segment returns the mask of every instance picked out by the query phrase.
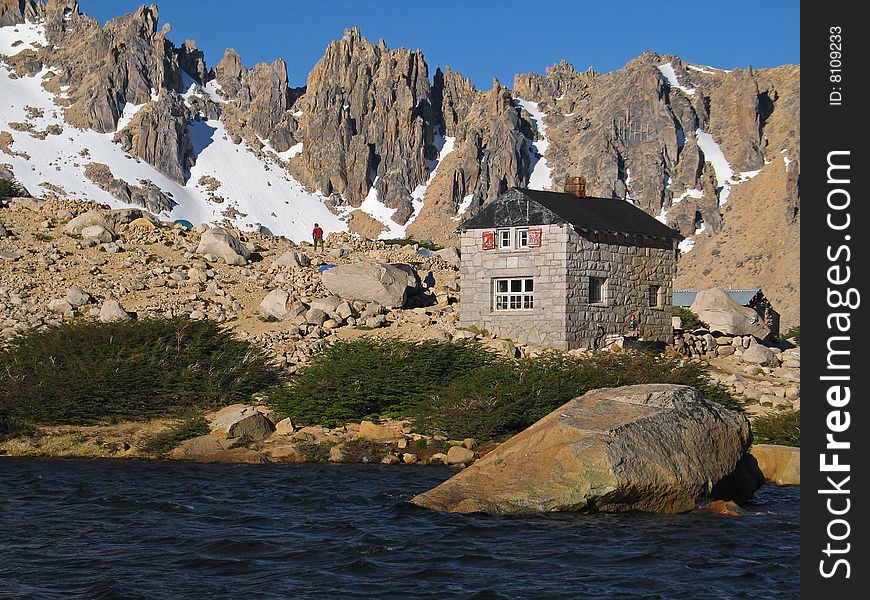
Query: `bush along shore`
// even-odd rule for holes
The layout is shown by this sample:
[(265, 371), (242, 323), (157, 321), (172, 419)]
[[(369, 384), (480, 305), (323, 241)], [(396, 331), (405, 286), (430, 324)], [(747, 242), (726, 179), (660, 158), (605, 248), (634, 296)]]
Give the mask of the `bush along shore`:
[[(105, 323), (75, 322), (16, 337), (0, 356), (0, 453), (19, 455), (174, 458), (218, 462), (310, 462), (467, 465), (566, 402), (593, 389), (635, 384), (669, 383), (693, 386), (709, 401), (740, 411), (739, 405), (725, 388), (711, 381), (705, 363), (641, 352), (601, 352), (584, 357), (552, 351), (526, 358), (509, 358), (473, 341), (447, 342), (364, 338), (339, 341), (327, 347), (295, 374), (269, 360), (265, 352), (211, 321), (157, 318)], [(783, 414), (760, 428), (765, 442), (794, 444), (799, 435), (799, 415)]]

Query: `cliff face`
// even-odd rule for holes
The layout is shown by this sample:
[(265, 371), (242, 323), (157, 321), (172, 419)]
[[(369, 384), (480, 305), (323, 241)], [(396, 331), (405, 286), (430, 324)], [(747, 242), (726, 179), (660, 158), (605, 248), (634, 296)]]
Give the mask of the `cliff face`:
[(421, 52), (404, 49), (389, 50), (383, 42), (376, 45), (362, 38), (358, 29), (348, 29), (341, 40), (332, 43), (309, 75), (303, 105), (304, 146), (302, 161), (309, 177), (325, 195), (338, 193), (352, 206), (359, 206), (374, 186), (378, 199), (388, 207), (396, 209), (392, 219), (403, 225), (412, 215), (411, 191), (426, 181), (428, 174), (426, 160), (434, 157), (432, 96), (427, 67)]
[(421, 52), (372, 43), (352, 28), (330, 45), (308, 76), (306, 88), (291, 89), (283, 60), (246, 67), (232, 48), (211, 71), (192, 40), (177, 48), (167, 38), (169, 25), (159, 26), (157, 6), (147, 6), (102, 25), (81, 13), (76, 0), (0, 0), (0, 26), (40, 21), (48, 43), (3, 59), (16, 76), (34, 76), (50, 66), (42, 81), (70, 126), (111, 133), (122, 151), (146, 161), (173, 181), (184, 184), (198, 157), (190, 134), (197, 120), (219, 121), (232, 143), (287, 172), (285, 180), (322, 194), (331, 210), (364, 235), (406, 235), (451, 245), (457, 225), (512, 185), (560, 190), (565, 176), (585, 175), (590, 194), (632, 202), (687, 235), (676, 286), (764, 285), (766, 295), (783, 307), (785, 322), (797, 322), (800, 145), (799, 140), (799, 66), (726, 71), (684, 63), (679, 57), (647, 52), (613, 73), (579, 72), (564, 61), (539, 74), (517, 74), (512, 90), (496, 81), (491, 90), (481, 91), (454, 69), (437, 69), (432, 77)]

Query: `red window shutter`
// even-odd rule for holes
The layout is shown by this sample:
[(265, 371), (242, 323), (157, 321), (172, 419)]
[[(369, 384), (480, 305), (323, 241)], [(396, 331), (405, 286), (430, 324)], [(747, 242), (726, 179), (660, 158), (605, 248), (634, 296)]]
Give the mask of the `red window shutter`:
[(495, 249), (495, 231), (482, 231), (482, 248), (486, 250)]
[(540, 247), (542, 243), (542, 228), (538, 227), (530, 228), (528, 234), (529, 232), (528, 247)]

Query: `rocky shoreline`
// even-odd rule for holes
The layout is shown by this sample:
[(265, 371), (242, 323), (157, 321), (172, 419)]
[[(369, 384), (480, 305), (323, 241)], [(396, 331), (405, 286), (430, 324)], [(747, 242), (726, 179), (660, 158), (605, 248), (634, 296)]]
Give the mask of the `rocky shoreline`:
[(209, 433), (184, 440), (164, 456), (147, 451), (148, 441), (170, 430), (177, 420), (168, 419), (90, 426), (42, 426), (32, 435), (0, 442), (0, 455), (74, 458), (163, 459), (252, 464), (320, 462), (467, 466), (496, 447), (496, 443), (478, 444), (474, 439), (450, 440), (443, 436), (416, 433), (409, 421), (388, 420), (376, 423), (369, 420), (333, 428), (317, 426), (295, 427), (289, 419), (280, 419), (269, 407), (253, 405), (232, 405), (208, 415)]
[[(329, 463), (335, 464), (424, 465), (450, 466), (463, 470), (504, 445), (492, 442), (478, 444), (474, 439), (454, 440), (415, 432), (412, 423), (406, 420), (364, 421), (331, 428), (316, 426), (294, 427), (289, 419), (280, 419), (269, 407), (252, 405), (234, 405), (208, 415), (210, 433), (184, 440), (164, 456), (144, 451), (149, 440), (169, 430), (177, 420), (168, 419), (90, 426), (42, 426), (33, 434), (0, 442), (0, 456), (65, 458), (183, 460), (207, 463), (243, 464)], [(756, 443), (749, 450), (768, 483), (778, 485), (800, 485), (800, 448)]]

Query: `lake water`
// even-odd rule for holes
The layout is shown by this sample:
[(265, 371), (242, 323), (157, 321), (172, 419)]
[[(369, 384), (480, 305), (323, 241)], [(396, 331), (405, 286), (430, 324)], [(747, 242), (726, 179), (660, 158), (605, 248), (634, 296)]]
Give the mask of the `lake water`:
[(672, 516), (635, 514), (603, 515), (559, 514), (529, 517), (442, 514), (407, 505), (406, 500), (450, 477), (455, 471), (443, 467), (319, 465), (207, 465), (172, 462), (0, 458), (0, 598), (166, 599), (171, 598), (438, 598), (693, 598), (797, 598), (799, 586), (799, 487), (763, 487), (742, 518), (695, 514)]

